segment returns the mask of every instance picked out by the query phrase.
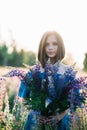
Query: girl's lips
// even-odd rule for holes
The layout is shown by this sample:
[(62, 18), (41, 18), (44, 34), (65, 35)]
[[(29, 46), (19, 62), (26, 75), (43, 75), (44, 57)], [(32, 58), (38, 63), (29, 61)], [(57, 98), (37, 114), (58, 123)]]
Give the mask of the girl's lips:
[(48, 54), (54, 54), (54, 52), (48, 52)]

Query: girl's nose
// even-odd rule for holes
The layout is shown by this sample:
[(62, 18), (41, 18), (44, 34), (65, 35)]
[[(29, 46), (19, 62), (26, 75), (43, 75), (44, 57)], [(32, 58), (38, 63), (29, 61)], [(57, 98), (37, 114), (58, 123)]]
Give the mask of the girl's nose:
[(49, 49), (53, 49), (53, 45), (49, 45)]

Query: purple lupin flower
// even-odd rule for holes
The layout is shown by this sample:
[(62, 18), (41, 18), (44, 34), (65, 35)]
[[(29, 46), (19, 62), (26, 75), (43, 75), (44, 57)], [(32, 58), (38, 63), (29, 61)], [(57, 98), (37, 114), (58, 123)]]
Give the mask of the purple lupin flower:
[(45, 73), (47, 84), (48, 93), (49, 97), (53, 100), (57, 97), (57, 95), (55, 87), (55, 78), (56, 76), (55, 75), (57, 74), (58, 68), (48, 62), (47, 63), (45, 67)]
[(0, 81), (6, 81), (6, 79), (4, 78), (0, 78)]
[(42, 77), (41, 76), (40, 65), (38, 64), (36, 64), (34, 68), (32, 70), (32, 78), (33, 76), (35, 90), (40, 90), (41, 88)]
[(87, 77), (80, 77), (76, 79), (71, 82), (70, 87), (71, 87), (68, 93), (68, 97), (67, 101), (69, 101), (72, 112), (73, 111), (78, 107), (80, 107), (81, 109), (82, 105), (83, 104), (84, 104), (86, 99), (86, 95), (87, 91), (85, 91), (86, 87), (84, 86), (87, 84), (86, 79)]
[(48, 86), (48, 90), (49, 96), (51, 99), (55, 99), (56, 97), (56, 90), (54, 85), (53, 80), (51, 76), (48, 77), (48, 83), (49, 81)]
[(15, 70), (11, 70), (11, 71), (4, 75), (2, 76), (7, 77), (15, 77), (15, 76), (19, 78), (21, 80), (25, 77), (26, 73), (25, 71), (16, 69)]
[(66, 85), (70, 83), (74, 80), (75, 80), (76, 76), (76, 72), (78, 71), (74, 71), (72, 67), (70, 67), (65, 71), (64, 75), (65, 79), (65, 83)]

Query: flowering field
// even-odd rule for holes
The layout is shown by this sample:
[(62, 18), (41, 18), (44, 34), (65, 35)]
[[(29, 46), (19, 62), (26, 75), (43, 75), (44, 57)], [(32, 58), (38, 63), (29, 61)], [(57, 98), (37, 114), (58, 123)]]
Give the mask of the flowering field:
[[(17, 97), (18, 88), (19, 84), (20, 83), (18, 78), (8, 78), (8, 79), (6, 78), (5, 80), (1, 80), (0, 83), (0, 130), (23, 130), (24, 123), (26, 119), (28, 112), (27, 107), (24, 107), (22, 103), (21, 104), (22, 100)], [(81, 109), (78, 109), (72, 116), (72, 123), (70, 124), (71, 126), (71, 130), (87, 130), (87, 106), (83, 106), (85, 107)], [(0, 77), (4, 74), (5, 74), (11, 69), (9, 68), (5, 68), (1, 67), (0, 70)], [(80, 71), (77, 74), (78, 77), (81, 76), (87, 75), (87, 73)], [(22, 68), (21, 68), (21, 69), (25, 70)]]

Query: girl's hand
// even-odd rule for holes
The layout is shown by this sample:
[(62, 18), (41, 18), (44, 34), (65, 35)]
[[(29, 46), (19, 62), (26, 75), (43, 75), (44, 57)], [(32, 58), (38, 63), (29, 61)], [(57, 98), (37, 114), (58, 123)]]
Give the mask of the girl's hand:
[(58, 124), (58, 121), (57, 116), (56, 116), (52, 115), (54, 116), (49, 116), (48, 118), (43, 116), (39, 116), (37, 120), (38, 124), (42, 124), (55, 125), (57, 122)]
[(62, 113), (58, 113), (55, 115), (50, 116), (45, 120), (46, 124), (53, 125), (57, 124), (66, 114), (69, 110), (68, 108), (67, 110)]
[(37, 122), (40, 124), (45, 124), (47, 119), (45, 116), (41, 116), (41, 115), (37, 118)]
[(64, 117), (69, 110), (66, 110), (66, 111), (60, 114), (58, 113), (55, 115), (53, 115), (48, 117), (42, 116), (40, 115), (37, 120), (39, 122), (37, 123), (44, 124), (55, 125), (56, 124)]
[(45, 123), (51, 125), (56, 125), (59, 121), (57, 116), (55, 115), (51, 115), (53, 116), (49, 116), (46, 120)]
[(57, 113), (56, 115), (59, 121), (69, 112), (69, 109), (65, 110), (65, 111), (61, 113)]

